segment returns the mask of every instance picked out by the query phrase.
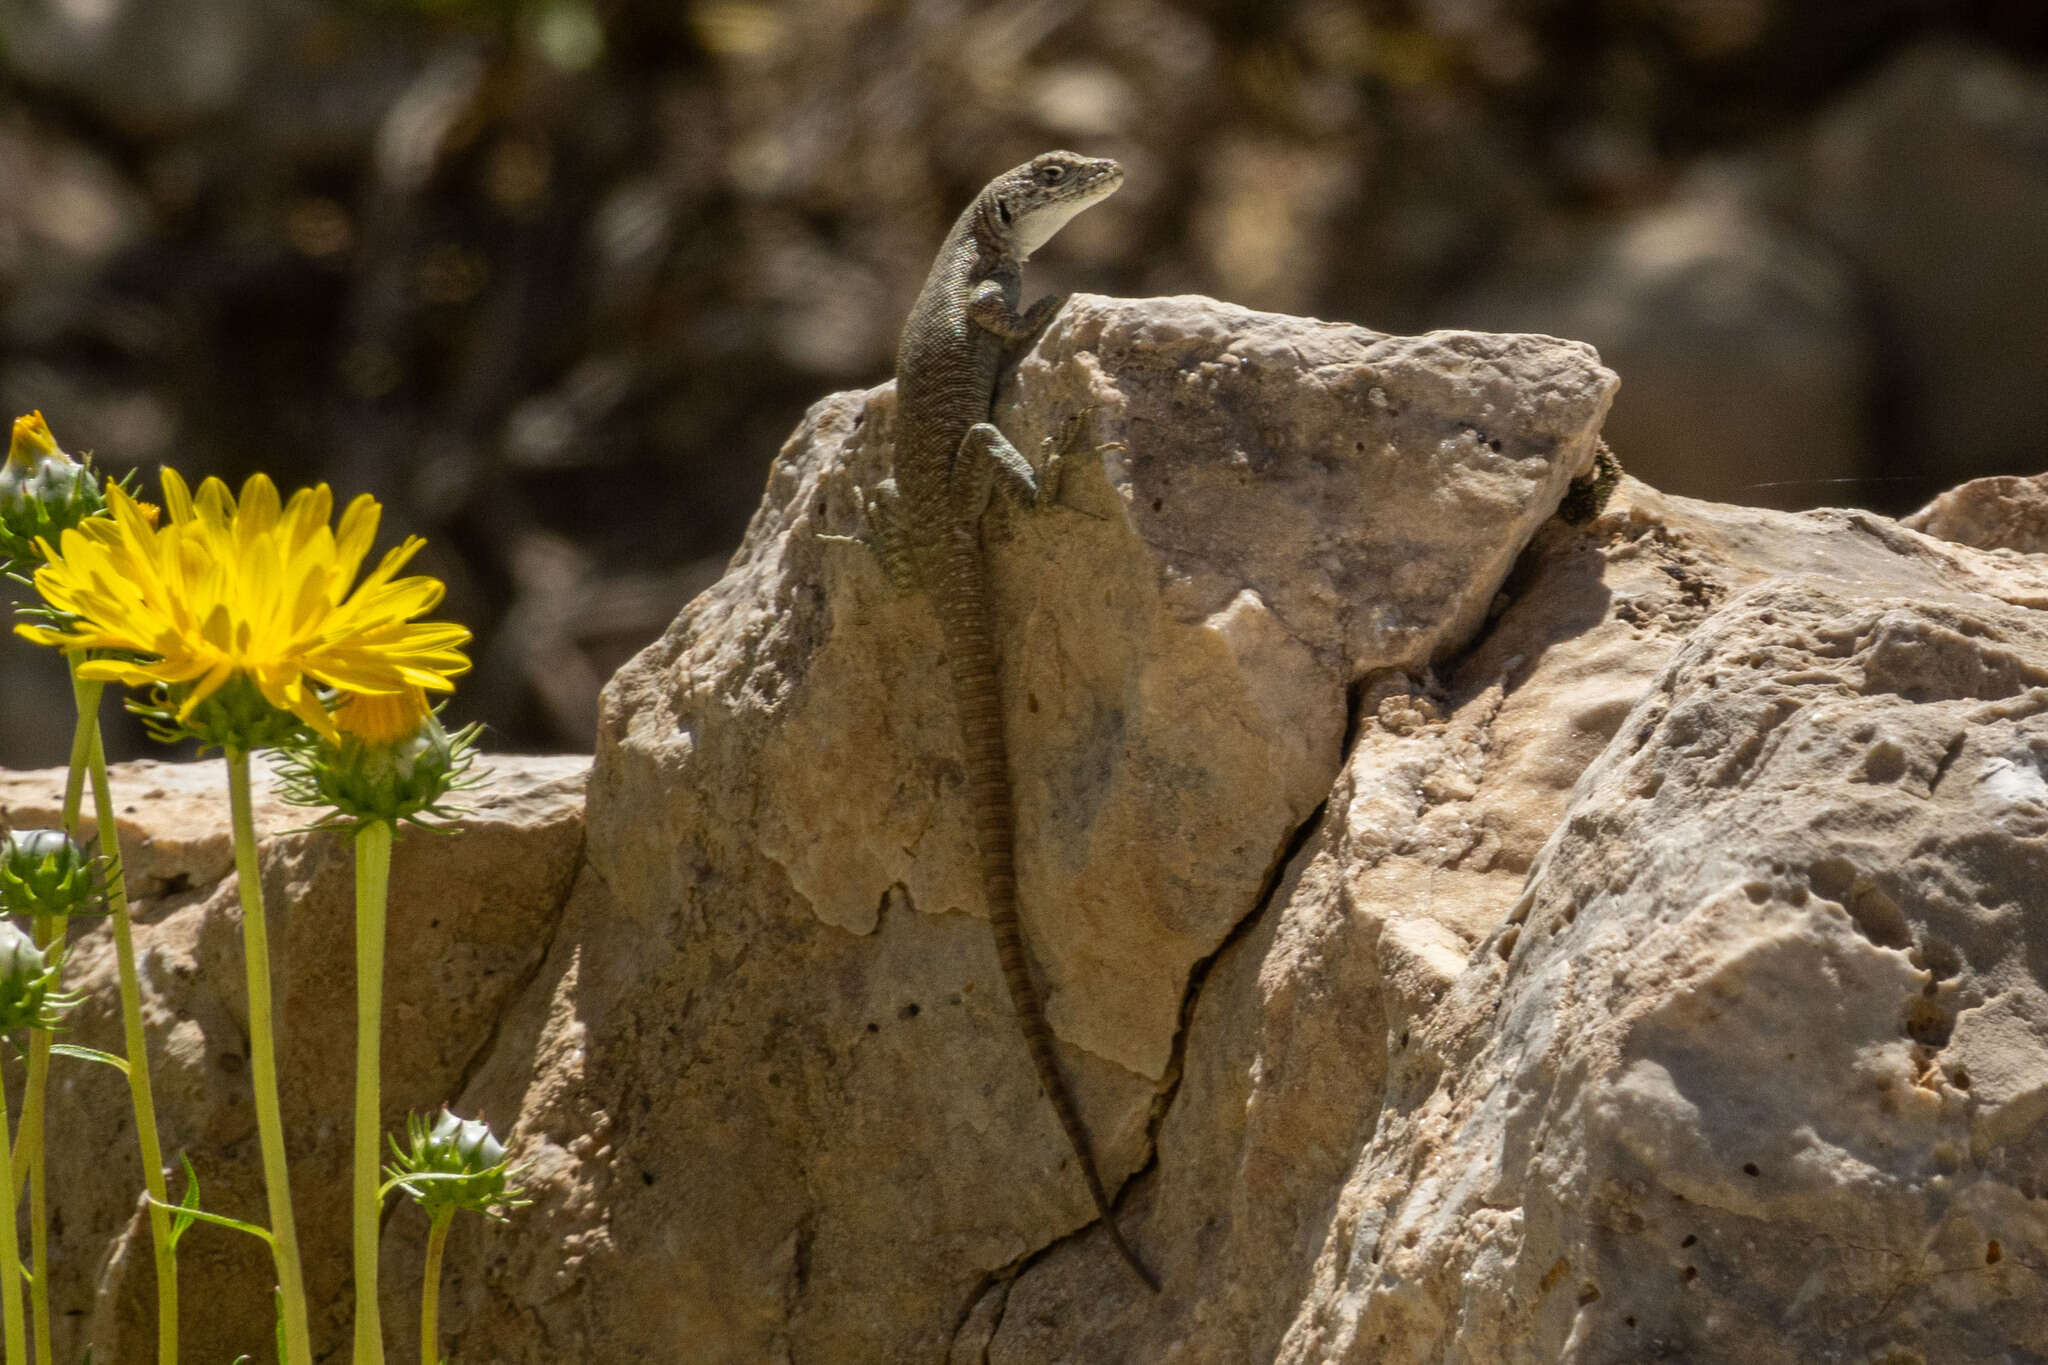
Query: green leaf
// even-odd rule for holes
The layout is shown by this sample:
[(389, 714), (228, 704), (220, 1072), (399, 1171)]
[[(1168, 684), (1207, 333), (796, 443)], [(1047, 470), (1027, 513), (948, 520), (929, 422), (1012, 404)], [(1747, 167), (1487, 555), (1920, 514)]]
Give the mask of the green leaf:
[(130, 1073), (129, 1063), (122, 1057), (92, 1048), (79, 1045), (58, 1043), (51, 1046), (49, 1051), (54, 1055), (62, 1055), (90, 1061), (100, 1062), (115, 1068), (125, 1076)]
[(193, 1222), (200, 1198), (199, 1181), (187, 1155), (181, 1151), (179, 1156), (187, 1181), (185, 1191), (179, 1202), (178, 1211), (173, 1221), (169, 1236), (169, 1245), (174, 1257), (180, 1239)]
[(176, 1212), (182, 1220), (196, 1220), (247, 1233), (274, 1247), (273, 1234), (267, 1229), (255, 1224), (205, 1211), (193, 1206), (174, 1205), (145, 1194), (145, 1199), (151, 1204)]

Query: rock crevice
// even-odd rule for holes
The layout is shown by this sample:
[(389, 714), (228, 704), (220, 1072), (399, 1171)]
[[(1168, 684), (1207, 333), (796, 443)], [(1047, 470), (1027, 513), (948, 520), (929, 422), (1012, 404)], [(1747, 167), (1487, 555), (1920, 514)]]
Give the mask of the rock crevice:
[[(1405, 339), (1186, 298), (1132, 301), (1077, 296), (1007, 378), (996, 415), (1021, 450), (1076, 431), (1059, 506), (989, 519), (1026, 923), (1066, 1066), (1130, 1234), (1167, 1286), (1142, 1295), (1105, 1241), (1017, 1034), (982, 914), (935, 621), (855, 546), (863, 490), (885, 474), (891, 388), (823, 399), (788, 442), (731, 567), (608, 687), (587, 803), (525, 803), (567, 902), (427, 933), (444, 957), (392, 997), (449, 1028), (441, 1096), (510, 1126), (539, 1198), (515, 1223), (452, 1245), (443, 1319), (465, 1357), (498, 1360), (767, 1359), (983, 1362), (1600, 1362), (1657, 1357), (1959, 1361), (2048, 1353), (2037, 1270), (2048, 1258), (2048, 559), (1960, 543), (2033, 544), (2019, 511), (1961, 494), (1920, 519), (1951, 542), (1863, 513), (1786, 514), (1683, 500), (1625, 479), (1607, 511), (1576, 527), (1551, 514), (1589, 467), (1616, 378), (1581, 344), (1461, 332)], [(221, 914), (226, 860), (164, 826), (132, 856), (163, 871), (165, 926)], [(301, 1019), (331, 1006), (346, 938), (311, 907), (292, 921)], [(133, 1340), (146, 1307), (131, 1234), (107, 1264), (97, 1340)], [(223, 1264), (208, 1289), (251, 1304), (219, 1350), (260, 1348), (260, 1267)], [(340, 864), (280, 840), (269, 863), (282, 900), (328, 885)], [(230, 1084), (170, 1086), (190, 1133), (233, 1130)], [(108, 1197), (65, 1207), (80, 1255), (121, 1235), (131, 1211)], [(386, 1241), (395, 1284), (416, 1269), (398, 1216)], [(228, 979), (217, 947), (192, 979)], [(444, 870), (415, 860), (417, 898)]]

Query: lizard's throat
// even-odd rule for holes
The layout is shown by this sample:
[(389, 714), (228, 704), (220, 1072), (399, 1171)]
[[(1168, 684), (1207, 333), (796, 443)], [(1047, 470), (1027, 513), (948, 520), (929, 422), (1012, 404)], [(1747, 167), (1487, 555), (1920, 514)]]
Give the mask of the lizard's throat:
[(1110, 180), (1084, 193), (1039, 207), (1019, 216), (1011, 231), (1017, 258), (1026, 260), (1081, 212), (1114, 191), (1119, 182)]

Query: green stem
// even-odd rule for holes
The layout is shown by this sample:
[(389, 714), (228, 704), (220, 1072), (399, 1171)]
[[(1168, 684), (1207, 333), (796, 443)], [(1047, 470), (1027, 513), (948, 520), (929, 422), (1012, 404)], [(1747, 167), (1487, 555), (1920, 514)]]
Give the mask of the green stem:
[(109, 914), (115, 946), (127, 1068), (146, 1189), (152, 1198), (149, 1215), (157, 1293), (159, 1365), (175, 1365), (178, 1352), (178, 1283), (170, 1217), (164, 1206), (168, 1198), (150, 1078), (128, 898), (103, 741), (95, 723), (89, 745), (89, 765), (99, 844), (106, 859)]
[[(48, 1294), (48, 1195), (44, 1137), (47, 1084), (53, 1034), (49, 1029), (32, 1029), (20, 1128), (8, 1169), (16, 1190), (26, 1181), (29, 1190), (32, 1278), (30, 1289), (35, 1361), (40, 1365), (50, 1365), (53, 1359)], [(97, 732), (97, 708), (105, 684), (79, 679), (76, 658), (67, 654), (76, 712), (62, 815), (64, 833), (77, 839), (83, 788)], [(34, 939), (58, 971), (50, 989), (61, 991), (68, 915), (38, 915), (34, 921)]]
[(455, 1210), (455, 1205), (439, 1207), (432, 1216), (426, 1249), (421, 1316), (421, 1365), (439, 1365), (440, 1357), (438, 1350), (438, 1293), (441, 1263), (447, 1232)]
[(381, 1120), (380, 1099), (380, 1034), (389, 873), (394, 830), (387, 820), (361, 822), (356, 831), (356, 915), (357, 1043), (353, 1169), (353, 1253), (356, 1306), (354, 1345), (354, 1365), (382, 1365), (384, 1354), (378, 1290), (378, 1253), (381, 1200), (379, 1196)]
[[(29, 1288), (35, 1365), (52, 1365), (53, 1359), (48, 1288), (49, 1261), (47, 1164), (44, 1157), (44, 1107), (52, 1034), (50, 1029), (38, 1028), (31, 1031), (28, 1082), (23, 1104), (23, 1127), (18, 1131), (17, 1150), (28, 1149), (31, 1256), (33, 1274)], [(65, 917), (37, 916), (38, 945), (48, 946), (42, 931), (47, 922), (61, 923)], [(34, 1128), (29, 1127), (30, 1105), (35, 1105)]]
[(274, 1257), (282, 1300), (285, 1344), (289, 1365), (312, 1365), (311, 1338), (290, 1189), (280, 1105), (274, 1042), (270, 957), (252, 811), (248, 751), (229, 747), (226, 752), (236, 864), (243, 915), (243, 940), (248, 997), (252, 1079)]
[(77, 675), (78, 659), (67, 653), (66, 658), (70, 668), (76, 716), (63, 805), (63, 826), (66, 832), (76, 837), (85, 777), (90, 765), (93, 746), (98, 734), (98, 708), (105, 683), (82, 679)]
[[(4, 1330), (4, 1350), (6, 1365), (28, 1365), (27, 1335), (22, 1300), (21, 1270), (16, 1222), (16, 1191), (9, 1160), (10, 1177), (5, 1183), (4, 1199), (0, 1199), (0, 1330)], [(6, 1146), (6, 1132), (9, 1120), (4, 1086), (0, 1086), (0, 1146)]]

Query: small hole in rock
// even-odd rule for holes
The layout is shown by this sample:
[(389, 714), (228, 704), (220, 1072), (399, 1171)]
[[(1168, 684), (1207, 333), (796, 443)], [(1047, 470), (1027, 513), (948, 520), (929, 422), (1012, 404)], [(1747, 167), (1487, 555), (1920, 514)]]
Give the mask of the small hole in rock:
[(913, 1002), (905, 1005), (898, 1010), (898, 1017), (905, 1020), (917, 1018), (921, 1011), (921, 1006)]
[(1689, 1248), (1696, 1244), (1698, 1240), (1697, 1235), (1689, 1234), (1681, 1240), (1681, 1248)]
[(1760, 1176), (1760, 1169), (1756, 1163), (1745, 1163), (1742, 1169), (1746, 1175), (1754, 1178)]
[(1690, 1283), (1697, 1279), (1698, 1273), (1696, 1267), (1689, 1265), (1684, 1267), (1681, 1273), (1681, 1278), (1683, 1282)]
[(2002, 1260), (2002, 1246), (1998, 1240), (1993, 1239), (1988, 1242), (1985, 1255), (1986, 1264), (1996, 1264)]
[(1904, 1031), (1914, 1041), (1933, 1048), (1946, 1047), (1953, 1031), (1954, 1021), (1936, 1002), (1922, 996), (1911, 1001), (1907, 1007)]
[(1590, 1283), (1583, 1286), (1579, 1292), (1577, 1299), (1580, 1306), (1586, 1306), (1598, 1300), (1601, 1296), (1600, 1292), (1596, 1286)]
[(866, 1032), (873, 1034), (879, 1032), (879, 1024), (870, 1021), (866, 1026)]

